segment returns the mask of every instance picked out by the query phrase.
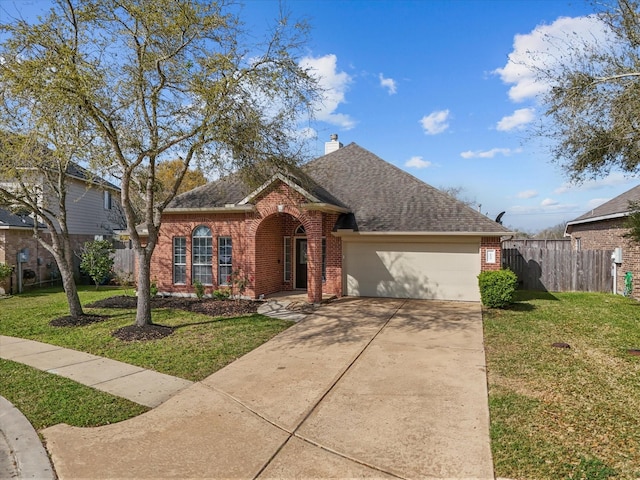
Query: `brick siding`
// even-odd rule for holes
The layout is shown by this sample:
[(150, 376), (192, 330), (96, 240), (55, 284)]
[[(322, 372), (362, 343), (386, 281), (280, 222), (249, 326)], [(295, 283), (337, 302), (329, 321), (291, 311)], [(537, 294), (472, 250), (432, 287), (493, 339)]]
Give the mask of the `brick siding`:
[[(501, 241), (500, 237), (482, 237), (481, 240), (480, 252), (481, 262), (481, 271), (495, 270), (499, 270), (502, 268), (501, 249)], [(495, 254), (495, 263), (487, 263), (487, 250), (493, 250)]]
[(624, 281), (626, 272), (632, 272), (633, 278), (633, 297), (640, 300), (640, 246), (622, 236), (629, 230), (623, 226), (625, 219), (621, 218), (583, 224), (571, 225), (567, 228), (571, 236), (572, 249), (577, 249), (578, 239), (580, 243), (580, 250), (613, 250), (620, 246), (623, 251), (623, 263), (617, 267), (617, 293), (624, 293)]
[[(291, 282), (284, 282), (284, 238), (288, 236), (291, 242), (292, 270), (294, 265), (294, 243), (295, 231), (300, 225), (304, 226), (308, 243), (308, 292), (310, 301), (320, 301), (322, 293), (342, 295), (342, 255), (340, 239), (333, 237), (331, 232), (338, 215), (302, 210), (296, 206), (306, 201), (301, 194), (280, 183), (256, 198), (256, 211), (251, 213), (195, 214), (169, 214), (164, 216), (159, 241), (152, 258), (151, 276), (162, 293), (193, 294), (194, 290), (191, 280), (192, 234), (197, 226), (204, 225), (211, 229), (213, 240), (213, 285), (205, 288), (207, 294), (220, 287), (217, 272), (217, 237), (229, 235), (232, 239), (232, 269), (249, 282), (243, 295), (255, 298), (277, 292), (294, 289), (294, 271), (290, 274)], [(185, 237), (187, 248), (186, 285), (173, 285), (173, 237)], [(321, 237), (326, 236), (326, 282), (321, 282)]]
[(0, 262), (14, 267), (14, 273), (2, 288), (8, 293), (12, 286), (13, 293), (17, 291), (17, 281), (15, 272), (17, 261), (17, 253), (24, 248), (29, 248), (29, 260), (22, 264), (23, 271), (28, 269), (36, 272), (36, 278), (25, 282), (28, 284), (43, 282), (50, 280), (53, 272), (57, 267), (52, 255), (34, 238), (31, 230), (8, 229), (0, 231)]
[[(185, 294), (195, 294), (191, 279), (192, 237), (193, 230), (201, 224), (211, 229), (213, 240), (213, 285), (205, 288), (207, 294), (218, 288), (217, 267), (217, 239), (221, 236), (230, 236), (232, 240), (233, 270), (250, 281), (243, 295), (255, 298), (277, 292), (295, 289), (295, 246), (296, 230), (302, 225), (306, 233), (307, 245), (307, 290), (309, 301), (318, 302), (324, 294), (343, 296), (342, 241), (331, 233), (339, 214), (304, 210), (298, 206), (307, 201), (300, 193), (279, 182), (254, 199), (255, 211), (248, 213), (205, 213), (164, 214), (160, 237), (151, 262), (151, 276), (162, 293)], [(187, 250), (186, 285), (173, 285), (173, 238), (178, 236), (185, 237)], [(482, 237), (481, 242), (481, 270), (495, 270), (501, 268), (501, 246), (499, 237)], [(290, 281), (284, 282), (284, 240), (286, 236), (290, 240), (291, 264)], [(325, 238), (326, 252), (325, 260), (326, 279), (322, 282), (322, 238)], [(495, 263), (486, 263), (486, 252), (495, 249)]]

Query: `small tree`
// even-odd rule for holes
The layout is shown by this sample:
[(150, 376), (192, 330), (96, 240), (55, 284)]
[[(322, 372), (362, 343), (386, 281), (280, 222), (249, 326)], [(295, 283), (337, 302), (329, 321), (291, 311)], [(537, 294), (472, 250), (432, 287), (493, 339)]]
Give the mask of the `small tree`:
[(628, 203), (631, 212), (627, 219), (625, 223), (625, 227), (629, 228), (629, 231), (623, 236), (640, 245), (640, 201), (632, 201)]
[(115, 249), (109, 240), (97, 240), (92, 242), (86, 242), (82, 248), (80, 269), (91, 277), (95, 284), (97, 290), (101, 283), (108, 279), (112, 272), (114, 261), (113, 254), (115, 253)]

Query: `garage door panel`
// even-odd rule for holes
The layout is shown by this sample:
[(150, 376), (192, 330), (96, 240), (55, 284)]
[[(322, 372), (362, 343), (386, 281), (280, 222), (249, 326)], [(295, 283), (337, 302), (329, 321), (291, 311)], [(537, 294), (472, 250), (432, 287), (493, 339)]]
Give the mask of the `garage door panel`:
[(381, 296), (399, 298), (413, 298), (479, 301), (477, 278), (480, 269), (479, 244), (415, 243), (345, 243), (345, 252), (346, 291), (348, 295), (360, 296)]

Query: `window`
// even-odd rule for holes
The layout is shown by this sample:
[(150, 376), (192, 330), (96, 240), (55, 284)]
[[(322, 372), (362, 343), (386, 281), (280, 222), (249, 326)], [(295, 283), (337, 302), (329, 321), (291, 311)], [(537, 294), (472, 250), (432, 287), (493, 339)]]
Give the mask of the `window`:
[(212, 240), (211, 231), (208, 227), (200, 225), (193, 231), (192, 246), (192, 282), (198, 281), (204, 285), (213, 285), (212, 272)]
[(174, 237), (173, 242), (173, 284), (186, 284), (186, 237)]
[(232, 277), (232, 241), (231, 237), (219, 237), (218, 242), (218, 273), (219, 285), (229, 286), (232, 282), (231, 275)]
[(304, 225), (300, 224), (296, 229), (294, 233), (294, 235), (298, 236), (302, 236), (306, 235), (306, 231)]
[(576, 251), (581, 251), (581, 239), (580, 237), (576, 237)]
[(103, 190), (103, 204), (104, 210), (111, 210), (112, 208), (112, 196), (110, 191), (105, 190), (104, 192)]
[(284, 282), (291, 282), (291, 241), (290, 237), (284, 237)]

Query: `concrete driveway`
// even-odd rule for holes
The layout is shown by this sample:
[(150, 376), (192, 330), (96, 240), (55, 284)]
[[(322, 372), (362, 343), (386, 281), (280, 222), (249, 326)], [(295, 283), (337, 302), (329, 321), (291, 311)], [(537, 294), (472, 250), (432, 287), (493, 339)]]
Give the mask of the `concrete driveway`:
[(480, 304), (407, 300), (346, 298), (328, 305), (234, 363), (180, 393), (148, 413), (118, 424), (88, 429), (58, 425), (42, 431), (59, 478), (343, 478), (347, 477), (406, 478), (493, 478)]

